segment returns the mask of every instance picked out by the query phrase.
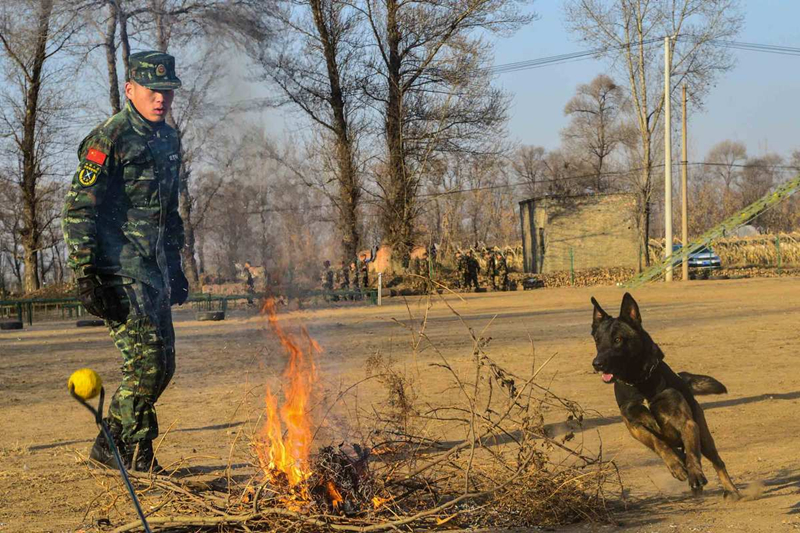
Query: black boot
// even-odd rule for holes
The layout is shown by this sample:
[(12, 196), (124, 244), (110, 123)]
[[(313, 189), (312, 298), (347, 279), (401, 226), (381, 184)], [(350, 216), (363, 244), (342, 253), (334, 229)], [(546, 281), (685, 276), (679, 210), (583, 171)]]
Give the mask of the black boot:
[(163, 469), (155, 458), (151, 440), (146, 440), (136, 443), (129, 443), (126, 456), (124, 460), (129, 470), (141, 472), (148, 472), (152, 470), (152, 473), (157, 474), (161, 473)]
[[(89, 455), (90, 459), (114, 469), (118, 468), (117, 462), (112, 451), (104, 432), (101, 430), (97, 436)], [(117, 422), (108, 417), (105, 421), (114, 442), (123, 461), (126, 453), (126, 447), (121, 438), (122, 428)]]

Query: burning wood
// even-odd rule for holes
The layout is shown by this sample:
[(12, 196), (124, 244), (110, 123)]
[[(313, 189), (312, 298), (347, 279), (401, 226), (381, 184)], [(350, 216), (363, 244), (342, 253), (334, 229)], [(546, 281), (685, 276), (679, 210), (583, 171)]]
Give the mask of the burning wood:
[(310, 481), (313, 487), (311, 492), (316, 502), (322, 509), (347, 516), (354, 516), (364, 511), (373, 509), (372, 500), (375, 496), (375, 484), (368, 467), (369, 452), (357, 445), (352, 445), (356, 455), (355, 458), (344, 452), (341, 446), (337, 448), (330, 446), (322, 448), (317, 455), (313, 463), (313, 473)]

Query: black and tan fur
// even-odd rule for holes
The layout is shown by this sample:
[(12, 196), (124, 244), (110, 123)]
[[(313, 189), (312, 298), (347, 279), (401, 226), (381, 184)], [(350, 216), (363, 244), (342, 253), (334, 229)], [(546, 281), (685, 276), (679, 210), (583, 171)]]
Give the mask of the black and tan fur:
[(718, 394), (728, 392), (723, 384), (711, 377), (682, 372), (677, 375), (663, 360), (665, 355), (642, 326), (638, 305), (630, 294), (626, 293), (623, 298), (619, 318), (613, 318), (602, 309), (595, 299), (591, 299), (594, 306), (592, 333), (596, 343), (597, 355), (593, 362), (594, 370), (603, 373), (603, 380), (614, 385), (615, 395), (623, 419), (632, 436), (654, 451), (663, 459), (673, 476), (682, 481), (688, 481), (693, 493), (700, 494), (707, 481), (701, 466), (701, 453), (712, 463), (723, 487), (725, 496), (739, 498), (739, 492), (729, 477), (724, 463), (718, 453), (701, 407), (693, 394)]

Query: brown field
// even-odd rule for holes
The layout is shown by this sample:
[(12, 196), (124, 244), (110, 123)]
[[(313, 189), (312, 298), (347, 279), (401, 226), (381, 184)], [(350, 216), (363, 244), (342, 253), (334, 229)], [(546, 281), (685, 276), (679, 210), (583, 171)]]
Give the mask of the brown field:
[[(691, 498), (685, 484), (672, 479), (657, 457), (630, 437), (619, 417), (612, 390), (590, 371), (594, 345), (589, 334), (591, 315), (590, 296), (594, 294), (607, 310), (617, 309), (624, 291), (610, 287), (467, 295), (463, 302), (452, 296), (447, 298), (470, 326), (479, 331), (496, 316), (487, 332), (493, 338), (487, 351), (500, 364), (522, 371), (531, 366), (530, 338), (535, 342), (537, 362), (558, 353), (539, 375), (557, 394), (577, 401), (590, 413), (579, 436), (588, 450), (597, 450), (602, 440), (603, 456), (618, 464), (627, 493), (616, 517), (620, 524), (581, 524), (556, 531), (741, 532), (777, 532), (800, 530), (800, 467), (797, 436), (800, 432), (800, 327), (800, 278), (700, 281), (670, 286), (654, 285), (635, 291), (648, 330), (664, 351), (671, 368), (713, 375), (728, 386), (729, 395), (701, 398), (717, 445), (733, 479), (753, 499), (736, 503), (725, 502), (711, 466), (703, 461), (709, 484), (702, 499)], [(103, 490), (75, 453), (86, 453), (97, 430), (87, 413), (68, 396), (65, 385), (70, 372), (86, 365), (98, 370), (112, 391), (119, 377), (117, 355), (104, 329), (77, 329), (69, 322), (39, 323), (20, 332), (0, 332), (0, 532), (87, 531), (99, 514), (92, 501)], [(158, 404), (162, 431), (171, 428), (158, 454), (162, 465), (181, 460), (210, 474), (221, 474), (230, 462), (234, 471), (248, 471), (246, 452), (239, 451), (230, 458), (231, 443), (240, 428), (251, 434), (265, 384), (281, 371), (283, 356), (258, 315), (237, 310), (223, 323), (197, 323), (189, 311), (176, 311), (178, 369), (174, 380)], [(322, 386), (333, 391), (365, 377), (365, 359), (378, 351), (393, 358), (413, 377), (420, 395), (436, 390), (444, 378), (426, 365), (434, 358), (431, 349), (412, 357), (408, 332), (390, 319), (409, 320), (404, 300), (394, 298), (381, 308), (366, 305), (283, 313), (288, 325), (303, 322), (325, 350), (320, 360)], [(467, 368), (472, 346), (463, 326), (441, 303), (429, 313), (428, 334), (455, 366)], [(382, 392), (366, 383), (358, 398), (362, 405), (382, 399)], [(130, 516), (128, 501), (120, 500), (110, 516), (117, 527), (121, 511)], [(411, 313), (422, 316), (419, 300), (409, 301)]]

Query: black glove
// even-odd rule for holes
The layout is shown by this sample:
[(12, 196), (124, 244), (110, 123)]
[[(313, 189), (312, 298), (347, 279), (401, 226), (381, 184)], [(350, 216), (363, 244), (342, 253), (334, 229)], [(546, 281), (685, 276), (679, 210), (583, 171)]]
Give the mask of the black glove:
[(89, 276), (78, 279), (78, 297), (85, 309), (90, 313), (100, 318), (111, 321), (123, 322), (127, 319), (128, 313), (128, 306), (126, 302), (122, 301), (114, 286), (103, 286), (95, 276)]
[(170, 279), (170, 305), (182, 305), (187, 299), (189, 295), (189, 284), (187, 279), (181, 269), (177, 269), (174, 275)]

